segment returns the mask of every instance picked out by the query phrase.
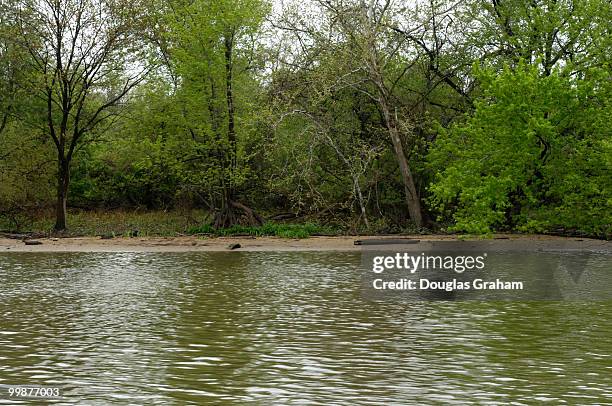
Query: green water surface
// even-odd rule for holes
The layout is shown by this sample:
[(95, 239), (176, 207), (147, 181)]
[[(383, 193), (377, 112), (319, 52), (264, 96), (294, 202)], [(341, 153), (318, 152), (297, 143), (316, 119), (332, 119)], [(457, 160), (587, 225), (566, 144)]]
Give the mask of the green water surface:
[[(531, 302), (460, 301), (410, 302), (365, 300), (360, 290), (359, 253), (230, 253), (13, 253), (0, 255), (0, 385), (38, 385), (59, 386), (63, 393), (57, 404), (171, 404), (351, 405), (492, 404), (612, 404), (612, 305), (611, 301)], [(529, 261), (528, 255), (514, 254), (514, 262)], [(9, 400), (0, 396), (0, 405)]]

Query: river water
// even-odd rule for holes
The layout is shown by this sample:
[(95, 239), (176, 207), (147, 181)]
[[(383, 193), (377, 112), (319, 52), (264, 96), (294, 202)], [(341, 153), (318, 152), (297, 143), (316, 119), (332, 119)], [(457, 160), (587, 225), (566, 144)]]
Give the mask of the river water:
[[(0, 255), (0, 385), (42, 385), (62, 388), (62, 397), (52, 401), (57, 404), (254, 404), (362, 405), (483, 404), (612, 404), (612, 303), (608, 301), (506, 301), (431, 301), (409, 302), (365, 300), (360, 288), (359, 253), (228, 253), (13, 253)], [(525, 261), (525, 255), (515, 255), (516, 262)], [(14, 405), (27, 402), (13, 399)]]

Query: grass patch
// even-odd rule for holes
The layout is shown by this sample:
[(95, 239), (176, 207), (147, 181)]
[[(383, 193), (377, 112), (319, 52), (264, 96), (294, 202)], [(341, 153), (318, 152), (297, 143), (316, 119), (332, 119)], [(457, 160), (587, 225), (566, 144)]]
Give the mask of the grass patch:
[[(155, 236), (162, 237), (168, 237), (186, 234), (188, 229), (202, 223), (207, 217), (205, 212), (200, 210), (186, 211), (134, 211), (123, 210), (103, 211), (69, 210), (67, 218), (68, 229), (64, 236), (96, 236), (105, 235), (117, 237), (125, 237), (134, 236), (151, 237)], [(24, 231), (29, 231), (45, 233), (50, 233), (56, 220), (50, 212), (37, 217)]]
[[(273, 236), (285, 238), (306, 238), (315, 234), (338, 235), (337, 229), (329, 227), (323, 227), (313, 223), (294, 224), (278, 223), (266, 223), (262, 226), (252, 227), (238, 225), (228, 228), (216, 230), (207, 223), (210, 219), (210, 215), (202, 210), (178, 211), (106, 210), (83, 210), (69, 209), (67, 219), (68, 230), (61, 235), (68, 237), (83, 236), (138, 237), (171, 237), (189, 234), (191, 235), (202, 234), (214, 236), (236, 236), (240, 235), (257, 236)], [(9, 229), (11, 231), (41, 233), (51, 235), (55, 220), (53, 211), (39, 213), (17, 230)], [(9, 228), (0, 222), (0, 231)]]
[(307, 238), (315, 234), (333, 234), (332, 230), (312, 223), (298, 224), (288, 224), (266, 223), (261, 226), (246, 226), (236, 225), (228, 228), (216, 229), (209, 224), (188, 228), (188, 234), (205, 234), (217, 236), (236, 236), (240, 235), (259, 236), (273, 236), (285, 238)]

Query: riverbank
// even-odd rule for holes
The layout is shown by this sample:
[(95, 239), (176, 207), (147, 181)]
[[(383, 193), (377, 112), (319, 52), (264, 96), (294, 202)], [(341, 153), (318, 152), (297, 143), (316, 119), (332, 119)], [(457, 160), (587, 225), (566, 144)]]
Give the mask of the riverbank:
[(460, 241), (468, 246), (475, 242), (485, 245), (488, 249), (498, 251), (579, 250), (612, 253), (612, 242), (582, 238), (571, 238), (537, 235), (498, 234), (489, 239), (469, 238), (460, 238), (456, 236), (424, 235), (400, 236), (361, 236), (313, 237), (301, 239), (288, 239), (272, 237), (227, 237), (205, 238), (193, 236), (177, 237), (118, 238), (104, 239), (97, 237), (59, 238), (43, 238), (34, 240), (37, 245), (28, 245), (20, 240), (0, 238), (0, 252), (183, 252), (202, 251), (206, 252), (225, 251), (279, 251), (283, 252), (298, 251), (358, 251), (364, 248), (355, 244), (355, 240), (408, 238), (423, 241)]

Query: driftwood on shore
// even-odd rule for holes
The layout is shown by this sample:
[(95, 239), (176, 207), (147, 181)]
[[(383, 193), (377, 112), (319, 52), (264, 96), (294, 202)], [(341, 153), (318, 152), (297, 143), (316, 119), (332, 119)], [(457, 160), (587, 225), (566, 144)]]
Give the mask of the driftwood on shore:
[(354, 245), (387, 245), (408, 244), (416, 244), (420, 242), (420, 240), (410, 239), (405, 238), (403, 239), (378, 239), (358, 240), (354, 241)]
[(40, 241), (34, 240), (23, 240), (24, 244), (30, 246), (37, 245), (41, 245), (44, 244)]

